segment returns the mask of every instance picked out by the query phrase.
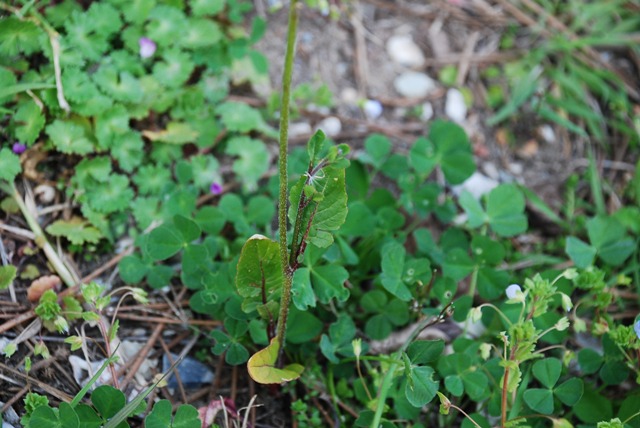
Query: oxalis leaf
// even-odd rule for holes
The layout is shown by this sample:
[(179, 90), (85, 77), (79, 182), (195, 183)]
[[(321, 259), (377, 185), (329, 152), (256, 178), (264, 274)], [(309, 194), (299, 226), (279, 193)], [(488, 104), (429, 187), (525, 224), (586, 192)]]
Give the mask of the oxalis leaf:
[(439, 387), (439, 382), (434, 380), (433, 379), (434, 372), (433, 368), (426, 366), (418, 366), (410, 369), (405, 388), (405, 395), (408, 401), (415, 407), (421, 407), (427, 404), (434, 398)]
[(276, 301), (279, 296), (283, 282), (281, 262), (278, 243), (269, 239), (262, 235), (255, 234), (243, 245), (237, 267), (236, 284), (238, 292), (244, 299), (242, 306), (245, 311), (249, 312), (265, 304), (263, 297), (267, 302)]
[(172, 408), (171, 403), (167, 400), (161, 400), (154, 405), (152, 410), (145, 419), (144, 424), (145, 428), (201, 428), (202, 422), (199, 418), (198, 412), (192, 405), (181, 405), (176, 412), (172, 422)]
[(460, 184), (476, 170), (469, 141), (465, 131), (459, 126), (453, 123), (444, 121), (435, 121), (431, 126), (428, 139), (420, 138), (416, 141), (410, 152), (409, 160), (414, 169), (423, 177), (428, 176), (436, 165), (440, 165), (446, 179), (451, 184)]
[(381, 264), (382, 270), (381, 281), (384, 288), (395, 296), (404, 301), (411, 300), (411, 292), (402, 279), (406, 252), (403, 246), (396, 242), (391, 242), (383, 247), (382, 252), (382, 259)]
[(299, 378), (305, 368), (299, 364), (291, 364), (281, 369), (275, 367), (280, 346), (275, 337), (266, 348), (259, 351), (250, 358), (247, 364), (249, 374), (254, 381), (263, 384), (278, 384), (291, 381)]

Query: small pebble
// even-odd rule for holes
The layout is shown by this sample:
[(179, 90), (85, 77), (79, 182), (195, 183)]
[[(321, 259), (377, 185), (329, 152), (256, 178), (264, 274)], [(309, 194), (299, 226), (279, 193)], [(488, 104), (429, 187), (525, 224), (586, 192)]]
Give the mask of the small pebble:
[(452, 88), (447, 91), (445, 107), (445, 114), (451, 119), (456, 122), (461, 123), (465, 120), (467, 113), (467, 108), (463, 94), (459, 90)]
[(397, 92), (404, 97), (411, 98), (422, 98), (428, 95), (437, 88), (437, 83), (426, 74), (417, 72), (406, 72), (397, 77), (394, 81), (394, 86)]
[(383, 110), (383, 106), (379, 101), (375, 100), (367, 100), (364, 104), (363, 109), (366, 117), (370, 120), (376, 119), (382, 115)]
[(289, 136), (294, 138), (297, 137), (311, 135), (312, 131), (311, 125), (307, 122), (298, 122), (289, 124)]
[(346, 87), (348, 88), (343, 89), (340, 94), (340, 98), (342, 102), (348, 105), (356, 105), (358, 102), (359, 98), (358, 91), (354, 88), (350, 87)]
[[(209, 367), (192, 357), (187, 356), (177, 365), (177, 370), (181, 381), (186, 388), (195, 388), (212, 382), (215, 376), (213, 372)], [(171, 359), (168, 358), (167, 354), (163, 355), (162, 362), (163, 371), (167, 373), (173, 362), (177, 360), (178, 355), (171, 353)], [(178, 387), (178, 383), (173, 373), (167, 380), (169, 388), (174, 388)]]
[(509, 165), (509, 169), (512, 174), (516, 176), (521, 176), (524, 170), (524, 167), (522, 163), (514, 162)]
[(387, 52), (392, 60), (393, 61), (403, 66), (417, 68), (422, 67), (425, 63), (425, 57), (418, 45), (415, 43), (410, 35), (394, 35), (388, 39), (386, 46)]
[(499, 178), (499, 173), (498, 169), (493, 162), (485, 162), (483, 165), (483, 169), (485, 174), (490, 178), (496, 180)]
[(483, 195), (488, 193), (496, 187), (498, 186), (499, 182), (488, 177), (476, 171), (466, 180), (461, 184), (453, 188), (455, 194), (459, 195), (465, 190), (469, 192), (474, 198), (479, 200)]
[(316, 129), (321, 129), (328, 137), (333, 137), (337, 135), (341, 132), (342, 126), (341, 122), (338, 118), (333, 116), (329, 116), (321, 121), (317, 126)]
[(434, 110), (432, 105), (430, 102), (426, 102), (422, 104), (422, 106), (421, 119), (426, 122), (432, 118), (434, 114)]
[(555, 133), (553, 129), (550, 125), (544, 125), (538, 128), (538, 132), (545, 142), (550, 143), (550, 144), (555, 142), (556, 138)]

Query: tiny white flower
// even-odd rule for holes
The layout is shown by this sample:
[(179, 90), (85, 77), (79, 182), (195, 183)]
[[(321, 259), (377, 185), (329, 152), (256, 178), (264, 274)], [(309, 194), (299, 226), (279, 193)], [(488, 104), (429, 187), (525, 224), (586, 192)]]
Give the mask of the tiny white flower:
[(361, 355), (362, 349), (362, 340), (359, 338), (357, 338), (353, 340), (352, 343), (353, 352), (357, 359)]
[(515, 299), (518, 297), (518, 293), (522, 294), (522, 292), (521, 287), (517, 284), (510, 284), (506, 289), (506, 296), (510, 299)]
[(482, 343), (480, 346), (480, 353), (483, 360), (487, 360), (490, 356), (491, 348), (492, 348), (491, 344), (487, 343)]
[(570, 323), (568, 318), (567, 317), (563, 317), (555, 324), (555, 328), (559, 331), (563, 331), (567, 329), (569, 327)]
[(561, 297), (562, 306), (564, 310), (568, 312), (572, 309), (573, 305), (573, 304), (569, 296), (564, 293), (560, 293)]
[(482, 317), (482, 309), (479, 307), (475, 307), (470, 310), (468, 314), (468, 318), (474, 323), (479, 322)]
[(577, 269), (573, 268), (569, 268), (565, 270), (562, 275), (567, 279), (571, 280), (577, 277), (578, 276), (578, 272)]

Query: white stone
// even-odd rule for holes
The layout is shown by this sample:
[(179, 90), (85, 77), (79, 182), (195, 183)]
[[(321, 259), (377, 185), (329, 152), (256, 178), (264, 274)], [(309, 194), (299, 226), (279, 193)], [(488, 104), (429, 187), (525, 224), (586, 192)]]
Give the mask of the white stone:
[(550, 125), (542, 125), (538, 130), (540, 134), (540, 135), (544, 140), (545, 142), (550, 143), (550, 144), (555, 142), (556, 138), (555, 133), (553, 129)]
[(485, 174), (490, 178), (496, 180), (498, 180), (500, 175), (499, 171), (495, 164), (491, 162), (485, 162), (483, 165), (483, 169)]
[(356, 105), (358, 102), (359, 98), (358, 91), (354, 88), (350, 87), (346, 87), (348, 88), (343, 89), (340, 94), (340, 98), (342, 102), (348, 105)]
[(321, 129), (327, 136), (332, 137), (336, 136), (341, 132), (342, 126), (341, 122), (338, 118), (333, 116), (329, 116), (321, 121), (317, 126), (316, 129)]
[(524, 167), (522, 163), (514, 162), (509, 165), (509, 168), (510, 172), (516, 176), (518, 176), (522, 175), (524, 171)]
[(459, 90), (452, 88), (447, 91), (445, 107), (445, 114), (451, 119), (456, 122), (460, 123), (464, 122), (467, 114), (467, 108), (463, 94)]
[(363, 108), (365, 115), (368, 119), (372, 120), (376, 119), (382, 115), (383, 110), (383, 106), (379, 101), (375, 100), (366, 100), (363, 106)]
[(498, 186), (499, 182), (488, 177), (476, 171), (466, 180), (460, 185), (453, 187), (453, 190), (456, 195), (460, 195), (464, 191), (469, 192), (474, 198), (479, 200), (483, 195), (488, 193), (496, 187)]
[(388, 39), (386, 44), (387, 52), (392, 60), (393, 61), (403, 66), (410, 67), (422, 67), (425, 63), (425, 58), (423, 53), (416, 43), (415, 43), (410, 35), (394, 35)]
[(426, 74), (417, 72), (406, 72), (397, 77), (394, 81), (394, 86), (397, 92), (404, 97), (411, 98), (422, 98), (428, 95), (437, 88), (437, 83)]
[(430, 102), (426, 102), (422, 104), (422, 106), (421, 119), (426, 122), (432, 118), (434, 114), (434, 110), (432, 105)]
[(311, 125), (307, 122), (297, 122), (289, 124), (289, 136), (293, 138), (302, 136), (306, 136), (312, 133), (312, 129)]

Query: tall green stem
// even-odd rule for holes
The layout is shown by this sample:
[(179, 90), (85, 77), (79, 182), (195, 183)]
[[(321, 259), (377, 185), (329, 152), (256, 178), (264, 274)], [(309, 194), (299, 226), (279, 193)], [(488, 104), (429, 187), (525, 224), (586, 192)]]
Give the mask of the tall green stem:
[(297, 0), (291, 0), (290, 4), (286, 52), (282, 83), (282, 91), (279, 144), (279, 235), (280, 255), (284, 279), (276, 337), (282, 351), (286, 329), (286, 324), (289, 308), (293, 274), (290, 268), (288, 257), (287, 232), (287, 208), (288, 182), (287, 167), (289, 111), (291, 84), (298, 18)]
[(393, 357), (395, 361), (391, 363), (380, 387), (377, 399), (376, 410), (369, 428), (378, 428), (380, 425), (384, 409), (387, 396), (392, 385), (392, 383), (396, 370), (400, 367), (402, 355), (408, 347), (418, 336), (422, 330), (443, 320), (447, 313), (451, 305), (451, 302), (445, 306), (437, 317), (429, 318), (425, 318), (419, 322), (417, 324), (409, 337)]
[(76, 280), (71, 272), (48, 241), (42, 229), (36, 219), (28, 208), (25, 202), (13, 183), (8, 183), (4, 182), (0, 187), (7, 194), (12, 196), (18, 205), (28, 225), (35, 236), (35, 242), (37, 246), (43, 250), (48, 260), (54, 268), (64, 283), (69, 287), (76, 285)]

